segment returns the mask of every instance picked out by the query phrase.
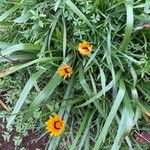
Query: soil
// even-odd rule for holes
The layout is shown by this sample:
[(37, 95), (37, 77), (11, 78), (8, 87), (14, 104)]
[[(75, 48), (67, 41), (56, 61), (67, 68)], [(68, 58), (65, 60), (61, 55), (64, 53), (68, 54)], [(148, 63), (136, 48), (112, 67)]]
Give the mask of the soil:
[[(6, 123), (6, 121), (4, 124), (2, 119), (0, 119), (0, 150), (19, 150), (23, 147), (26, 148), (22, 150), (45, 150), (46, 145), (49, 139), (49, 135), (46, 135), (44, 136), (39, 139), (40, 135), (40, 134), (34, 131), (30, 130), (28, 131), (28, 135), (24, 137), (22, 137), (22, 141), (20, 145), (17, 148), (14, 144), (13, 137), (17, 135), (17, 132), (15, 131), (15, 127), (11, 133), (9, 133), (11, 136), (9, 140), (10, 141), (4, 141), (4, 139), (2, 135), (3, 134), (5, 133), (3, 132), (7, 132), (6, 127), (5, 129)], [(0, 111), (5, 111), (5, 110), (0, 104)], [(3, 101), (2, 98), (1, 101)], [(37, 140), (38, 138), (39, 140)]]
[[(0, 128), (0, 150), (20, 150), (23, 146), (25, 149), (26, 150), (45, 150), (46, 145), (47, 141), (48, 143), (49, 135), (46, 135), (42, 137), (37, 141), (37, 140), (40, 136), (40, 134), (38, 134), (38, 133), (31, 130), (28, 131), (28, 135), (24, 137), (23, 136), (22, 142), (17, 148), (14, 144), (13, 137), (17, 135), (16, 131), (14, 129), (10, 134), (11, 136), (9, 142), (8, 141), (4, 141), (3, 136), (2, 138), (2, 134), (6, 131), (6, 128)], [(0, 120), (0, 125), (2, 122), (2, 120)]]

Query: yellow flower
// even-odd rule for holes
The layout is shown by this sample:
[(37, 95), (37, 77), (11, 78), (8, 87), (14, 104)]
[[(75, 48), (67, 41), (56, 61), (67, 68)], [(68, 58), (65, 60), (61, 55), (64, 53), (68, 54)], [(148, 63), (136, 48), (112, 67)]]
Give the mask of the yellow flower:
[(60, 76), (64, 77), (65, 80), (66, 78), (71, 76), (72, 72), (72, 68), (68, 65), (67, 64), (63, 64), (63, 65), (59, 67), (58, 72)]
[(79, 44), (78, 50), (80, 54), (85, 55), (89, 55), (91, 53), (92, 49), (93, 46), (88, 43), (87, 41), (83, 41), (83, 42)]
[(64, 122), (59, 115), (54, 115), (54, 116), (49, 118), (49, 120), (45, 122), (46, 126), (46, 128), (48, 131), (49, 133), (50, 131), (50, 135), (53, 136), (59, 136), (64, 130)]

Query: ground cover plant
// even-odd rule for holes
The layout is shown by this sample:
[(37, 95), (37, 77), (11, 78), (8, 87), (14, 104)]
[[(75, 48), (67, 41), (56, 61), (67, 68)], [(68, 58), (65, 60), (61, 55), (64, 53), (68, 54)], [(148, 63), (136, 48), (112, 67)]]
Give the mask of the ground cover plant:
[[(6, 102), (10, 108), (5, 112), (1, 111), (1, 118), (6, 118), (6, 127), (9, 131), (14, 126), (19, 133), (25, 134), (27, 130), (33, 128), (41, 133), (41, 137), (48, 133), (49, 139), (45, 148), (49, 150), (64, 149), (71, 150), (80, 149), (91, 150), (110, 149), (114, 150), (121, 149), (148, 149), (150, 141), (145, 134), (139, 134), (145, 131), (149, 136), (150, 98), (150, 22), (150, 4), (149, 0), (139, 0), (135, 1), (131, 0), (69, 0), (15, 0), (11, 1), (7, 0), (0, 0), (0, 62), (1, 66), (0, 77), (1, 90), (5, 90), (5, 87), (10, 87), (9, 91), (6, 95)], [(144, 140), (143, 145), (135, 138), (138, 136)]]

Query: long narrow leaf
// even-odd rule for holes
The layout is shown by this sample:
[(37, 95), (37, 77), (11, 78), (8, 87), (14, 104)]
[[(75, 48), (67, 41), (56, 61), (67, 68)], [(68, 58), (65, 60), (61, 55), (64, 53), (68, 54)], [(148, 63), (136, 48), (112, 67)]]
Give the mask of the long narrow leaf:
[(100, 149), (100, 145), (101, 145), (103, 141), (104, 143), (107, 134), (108, 132), (108, 130), (115, 116), (122, 101), (124, 97), (125, 93), (125, 86), (123, 81), (121, 79), (120, 83), (119, 90), (115, 100), (114, 99), (114, 103), (109, 114), (105, 123), (99, 136), (95, 144), (94, 149), (94, 150), (98, 150)]
[(20, 65), (15, 66), (8, 68), (1, 72), (0, 73), (0, 78), (1, 78), (8, 75), (13, 73), (21, 69), (25, 68), (29, 66), (40, 62), (44, 62), (49, 61), (49, 62), (53, 61), (57, 61), (63, 59), (59, 57), (54, 57), (52, 58), (46, 58), (36, 59), (27, 63)]
[[(72, 96), (73, 98), (74, 88), (72, 88), (74, 80), (74, 77), (72, 77), (69, 83), (70, 83), (67, 88), (63, 99), (64, 99), (63, 104), (62, 102), (61, 108), (59, 112), (59, 113), (62, 117), (64, 114), (63, 120), (64, 118), (64, 120), (66, 124), (68, 119), (71, 106), (72, 105), (68, 105), (67, 106), (68, 102), (64, 100), (71, 98)], [(49, 141), (49, 145), (48, 150), (57, 150), (58, 144), (61, 138), (62, 137), (58, 137), (57, 139), (52, 138), (50, 142)]]
[(40, 45), (28, 44), (22, 44), (24, 43), (20, 44), (14, 45), (8, 48), (1, 51), (1, 54), (4, 55), (9, 55), (14, 52), (19, 51), (23, 51), (31, 53), (38, 53), (40, 51), (41, 47)]
[(125, 36), (121, 44), (121, 47), (120, 48), (122, 52), (126, 51), (127, 48), (130, 41), (131, 33), (132, 35), (133, 25), (133, 20), (134, 22), (133, 15), (133, 0), (127, 1), (129, 0), (125, 0), (126, 9), (127, 13), (127, 21), (125, 31)]
[(89, 28), (90, 26), (93, 31), (94, 29), (94, 27), (86, 17), (76, 6), (71, 0), (64, 0), (67, 6), (75, 13), (84, 21), (85, 21), (86, 24), (89, 25)]
[(68, 150), (72, 150), (76, 149), (76, 146), (79, 139), (82, 133), (83, 132), (88, 121), (88, 120), (93, 113), (91, 113), (90, 109), (87, 109), (87, 110), (84, 117), (82, 123), (81, 121), (80, 127), (75, 138), (72, 143), (71, 148)]
[(19, 8), (16, 6), (15, 6), (13, 7), (4, 13), (0, 16), (0, 22), (7, 18), (9, 16), (15, 11)]
[(9, 117), (8, 122), (6, 128), (9, 128), (11, 124), (12, 124), (15, 119), (16, 115), (20, 110), (24, 103), (30, 91), (36, 82), (39, 77), (44, 73), (44, 70), (39, 70), (38, 72), (32, 75), (26, 84), (22, 92), (21, 93), (19, 98), (14, 108), (12, 113), (11, 114), (10, 119)]

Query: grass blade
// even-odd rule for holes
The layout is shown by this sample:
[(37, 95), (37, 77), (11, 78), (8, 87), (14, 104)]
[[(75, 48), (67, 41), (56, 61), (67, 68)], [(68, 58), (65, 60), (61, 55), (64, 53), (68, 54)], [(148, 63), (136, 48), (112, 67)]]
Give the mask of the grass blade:
[(130, 41), (131, 36), (133, 28), (133, 20), (134, 22), (133, 15), (133, 0), (127, 1), (129, 0), (125, 0), (126, 9), (127, 13), (127, 21), (125, 31), (125, 36), (121, 44), (120, 50), (123, 52), (126, 51), (127, 48)]
[(55, 90), (58, 85), (59, 85), (62, 80), (62, 76), (61, 78), (57, 73), (57, 71), (54, 76), (50, 81), (44, 88), (37, 96), (33, 102), (31, 104), (29, 108), (30, 115), (32, 111), (38, 107), (39, 107), (40, 103), (43, 101), (48, 99), (52, 94)]
[(81, 136), (82, 132), (83, 132), (88, 121), (90, 117), (93, 113), (92, 114), (89, 108), (88, 110), (87, 110), (82, 122), (81, 121), (80, 127), (75, 138), (72, 143), (73, 143), (69, 150), (73, 150), (77, 148), (76, 147), (78, 141)]
[(105, 92), (106, 86), (106, 78), (104, 72), (102, 68), (100, 68), (100, 72), (101, 82), (103, 95), (105, 96), (105, 94), (106, 90)]
[(9, 16), (15, 11), (19, 8), (16, 6), (15, 6), (13, 7), (4, 13), (0, 16), (0, 22), (4, 20)]
[(68, 7), (82, 19), (89, 27), (92, 27), (90, 28), (94, 31), (95, 30), (94, 27), (86, 17), (76, 6), (71, 0), (66, 0), (64, 1)]
[(66, 26), (64, 17), (62, 18), (63, 20), (63, 27), (64, 25), (63, 31), (64, 29), (63, 34), (63, 59), (65, 59), (66, 53), (66, 47), (67, 43), (66, 40), (67, 42), (66, 36), (67, 38), (66, 31)]
[(26, 84), (20, 95), (20, 96), (14, 108), (12, 113), (11, 114), (10, 119), (9, 117), (8, 122), (6, 128), (9, 128), (10, 126), (13, 122), (14, 121), (17, 114), (20, 110), (26, 99), (30, 91), (36, 82), (39, 77), (44, 73), (44, 70), (39, 70), (38, 72), (32, 75)]
[(123, 109), (121, 120), (119, 123), (119, 127), (117, 133), (114, 143), (111, 149), (112, 150), (119, 150), (120, 147), (122, 142), (121, 142), (126, 135), (129, 134), (129, 133), (133, 127), (134, 123), (134, 115), (131, 103), (130, 104), (130, 100), (127, 94), (126, 95), (124, 99), (124, 104), (125, 102)]
[(15, 66), (8, 68), (1, 72), (0, 73), (0, 78), (4, 77), (17, 71), (21, 69), (25, 68), (29, 66), (40, 62), (44, 62), (49, 61), (49, 62), (53, 61), (57, 61), (63, 59), (59, 57), (54, 57), (52, 58), (46, 58), (36, 59), (27, 63), (20, 65)]
[[(82, 65), (80, 65), (79, 72), (79, 80), (82, 87), (85, 91), (88, 96), (91, 97), (94, 95), (90, 88), (86, 82), (84, 75), (84, 71), (83, 70)], [(93, 101), (94, 104), (97, 109), (102, 117), (105, 118), (106, 118), (106, 115), (102, 108), (97, 101)], [(77, 108), (81, 106), (82, 108), (82, 105), (78, 105), (80, 106), (77, 106)]]
[(82, 135), (80, 143), (78, 145), (78, 150), (82, 150), (83, 147), (86, 139), (89, 133), (90, 126), (93, 116), (95, 112), (94, 110), (93, 113), (92, 112), (88, 122), (83, 135)]
[(105, 123), (99, 136), (96, 142), (93, 150), (99, 150), (100, 148), (101, 143), (105, 141), (106, 136), (108, 132), (108, 130), (114, 118), (121, 103), (124, 97), (125, 93), (125, 86), (123, 81), (121, 79), (120, 83), (119, 90), (115, 100), (114, 99), (114, 103), (109, 114)]
[(1, 54), (4, 55), (9, 55), (14, 52), (18, 51), (22, 51), (32, 53), (38, 53), (40, 51), (41, 47), (40, 45), (28, 44), (22, 44), (24, 43), (20, 44), (14, 45), (8, 48), (1, 51)]
[[(69, 83), (70, 83), (67, 88), (63, 99), (64, 99), (63, 104), (62, 102), (61, 108), (59, 112), (59, 113), (62, 117), (64, 114), (63, 120), (64, 118), (65, 123), (67, 123), (68, 118), (71, 106), (72, 105), (68, 105), (67, 107), (68, 102), (64, 100), (69, 99), (73, 97), (74, 90), (73, 92), (74, 88), (72, 88), (74, 80), (74, 77), (72, 77)], [(58, 139), (54, 139), (52, 138), (49, 144), (48, 150), (57, 150), (57, 147), (59, 142), (61, 138), (61, 137), (56, 138)]]
[[(29, 113), (25, 114), (27, 115), (25, 116), (32, 115), (33, 110), (37, 108), (43, 101), (48, 99), (53, 93), (57, 87), (61, 82), (62, 81), (62, 77), (58, 75), (58, 72), (56, 71), (53, 77), (49, 82), (44, 88), (37, 96), (33, 102), (31, 104), (29, 108)], [(66, 58), (64, 62), (67, 63), (72, 57), (72, 55), (70, 55), (67, 57)]]

